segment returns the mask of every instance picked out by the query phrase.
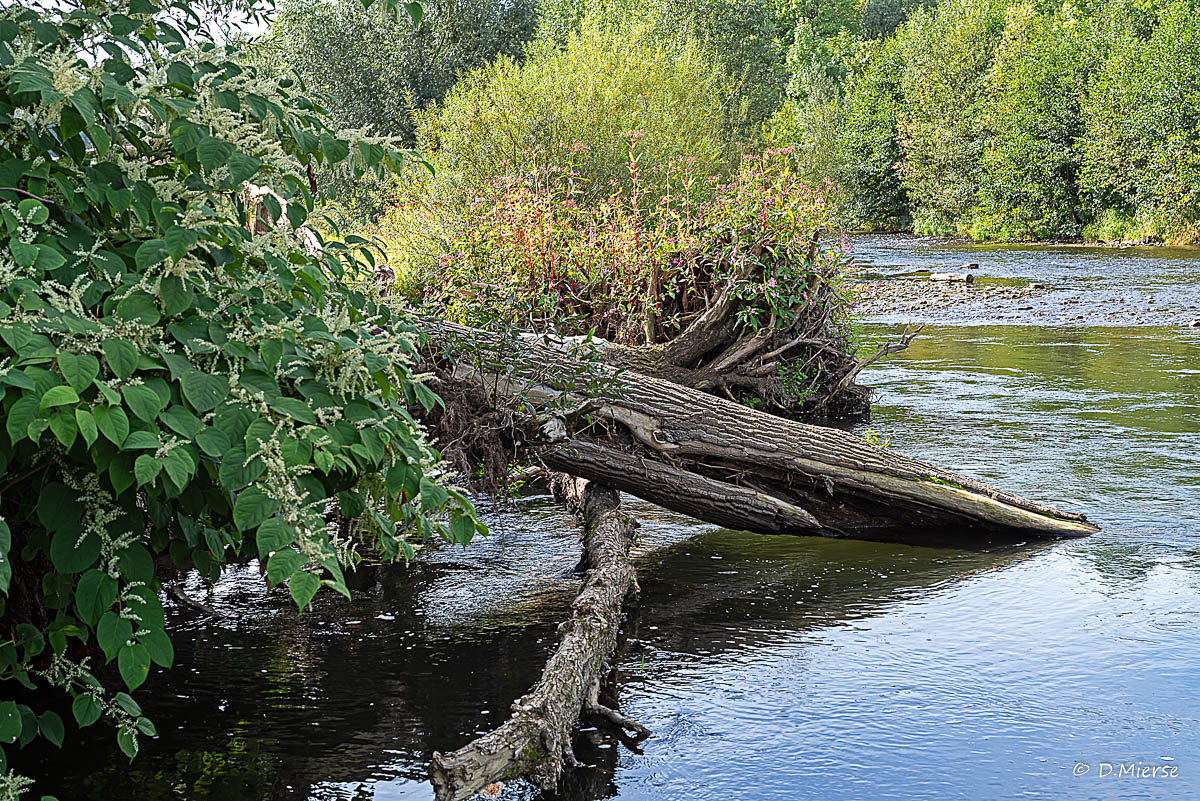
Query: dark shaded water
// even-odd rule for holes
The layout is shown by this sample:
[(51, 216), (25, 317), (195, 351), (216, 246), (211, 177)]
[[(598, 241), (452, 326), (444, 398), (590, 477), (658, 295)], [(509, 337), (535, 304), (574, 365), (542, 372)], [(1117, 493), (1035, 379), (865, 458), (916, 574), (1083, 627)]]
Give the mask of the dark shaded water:
[[(1025, 326), (930, 327), (910, 350), (865, 376), (879, 391), (872, 429), (900, 450), (1090, 514), (1106, 531), (1084, 540), (983, 552), (744, 534), (719, 530), (644, 507), (640, 561), (643, 606), (631, 619), (621, 666), (623, 708), (656, 731), (637, 754), (601, 731), (585, 731), (580, 757), (598, 767), (574, 773), (557, 797), (644, 799), (1182, 799), (1200, 797), (1200, 353), (1200, 332), (1177, 327), (1078, 328)], [(576, 548), (561, 532), (570, 522), (552, 505), (536, 497), (495, 515), (495, 535), (467, 550), (441, 550), (412, 568), (361, 569), (354, 602), (323, 592), (313, 612), (300, 617), (283, 596), (266, 596), (256, 571), (235, 572), (219, 585), (212, 602), (237, 618), (216, 623), (178, 612), (177, 669), (152, 680), (141, 693), (162, 734), (129, 766), (105, 732), (89, 730), (84, 749), (28, 754), (47, 783), (37, 789), (68, 799), (429, 799), (424, 768), (433, 749), (449, 750), (494, 725), (537, 677), (574, 588)], [(1175, 767), (1175, 778), (1118, 777), (1121, 762)], [(505, 797), (535, 797), (530, 787), (513, 786)]]

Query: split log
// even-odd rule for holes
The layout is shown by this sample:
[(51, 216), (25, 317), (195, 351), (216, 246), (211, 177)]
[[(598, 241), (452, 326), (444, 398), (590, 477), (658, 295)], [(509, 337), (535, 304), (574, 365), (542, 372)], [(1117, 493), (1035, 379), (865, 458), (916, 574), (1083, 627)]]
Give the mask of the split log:
[(560, 625), (561, 640), (547, 663), (539, 683), (525, 696), (514, 703), (512, 717), (496, 729), (449, 754), (435, 752), (429, 772), (439, 801), (456, 801), (470, 797), (489, 784), (525, 775), (547, 790), (557, 785), (564, 761), (576, 765), (570, 736), (581, 711), (592, 713), (641, 737), (650, 732), (620, 713), (601, 704), (598, 697), (599, 686), (616, 646), (623, 602), (628, 593), (637, 591), (635, 572), (629, 555), (635, 523), (621, 511), (617, 491), (596, 483), (557, 475), (554, 481), (558, 493), (584, 520), (584, 553), (588, 569), (567, 621)]
[[(934, 532), (947, 532), (965, 546), (990, 536), (1081, 536), (1098, 530), (1081, 514), (1064, 512), (875, 445), (846, 432), (780, 418), (662, 378), (614, 369), (580, 347), (564, 349), (527, 341), (516, 349), (496, 335), (446, 323), (427, 327), (432, 341), (443, 348), (442, 357), (456, 362), (455, 377), (477, 383), (494, 402), (513, 410), (535, 410), (526, 418), (537, 422), (520, 436), (526, 458), (580, 477), (595, 480), (673, 510), (721, 525), (772, 534), (810, 534), (892, 540), (924, 539)], [(562, 425), (546, 426), (546, 415), (559, 416)]]

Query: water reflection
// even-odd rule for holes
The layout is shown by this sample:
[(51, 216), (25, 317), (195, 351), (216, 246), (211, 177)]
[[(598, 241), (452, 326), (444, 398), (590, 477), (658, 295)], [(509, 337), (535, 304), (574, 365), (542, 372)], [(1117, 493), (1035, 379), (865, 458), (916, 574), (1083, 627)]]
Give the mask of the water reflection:
[[(974, 552), (848, 541), (758, 536), (720, 530), (643, 506), (639, 564), (643, 598), (629, 620), (619, 667), (624, 708), (657, 732), (636, 754), (601, 730), (585, 729), (577, 752), (595, 768), (571, 773), (557, 799), (821, 799), (1174, 799), (1200, 797), (1200, 680), (1200, 333), (1178, 328), (930, 327), (910, 350), (865, 376), (879, 392), (872, 427), (899, 449), (1038, 498), (1083, 510), (1106, 526), (1099, 536), (1058, 544)], [(577, 547), (564, 514), (543, 498), (490, 510), (496, 536), (469, 549), (437, 549), (410, 568), (366, 566), (354, 576), (354, 601), (323, 592), (311, 613), (300, 617), (281, 593), (267, 595), (254, 567), (231, 573), (211, 601), (235, 616), (219, 622), (176, 611), (178, 668), (145, 685), (146, 708), (162, 732), (130, 766), (100, 726), (84, 731), (82, 748), (28, 750), (16, 762), (64, 800), (430, 799), (424, 768), (433, 750), (453, 749), (496, 723), (536, 678), (576, 586)], [(1150, 782), (1096, 776), (1101, 760), (1178, 765), (1179, 778)], [(509, 786), (505, 798), (535, 797), (532, 787)]]

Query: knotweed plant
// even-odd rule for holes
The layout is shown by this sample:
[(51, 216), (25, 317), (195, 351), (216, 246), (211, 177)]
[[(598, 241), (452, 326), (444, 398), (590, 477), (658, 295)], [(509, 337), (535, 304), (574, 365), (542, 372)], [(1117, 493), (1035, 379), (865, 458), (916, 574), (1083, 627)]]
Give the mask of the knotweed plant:
[[(0, 688), (0, 745), (9, 750), (41, 737), (61, 746), (67, 727), (48, 692), (64, 691), (78, 727), (108, 719), (125, 754), (136, 755), (138, 735), (155, 731), (130, 694), (146, 680), (152, 664), (171, 666), (173, 654), (159, 592), (165, 564), (215, 579), (227, 561), (258, 559), (269, 585), (284, 585), (302, 609), (323, 584), (348, 595), (343, 573), (362, 544), (391, 559), (412, 557), (413, 543), (431, 536), (466, 543), (480, 527), (465, 497), (430, 480), (439, 459), (407, 409), (438, 401), (411, 368), (416, 333), (368, 291), (349, 287), (345, 277), (363, 271), (362, 252), (343, 241), (323, 242), (310, 218), (321, 207), (318, 177), (329, 164), (384, 172), (409, 158), (391, 142), (328, 128), (323, 111), (287, 80), (265, 79), (231, 46), (207, 41), (192, 5), (151, 0), (58, 0), (7, 5), (0, 13), (0, 527)], [(19, 788), (0, 753), (0, 788)]]

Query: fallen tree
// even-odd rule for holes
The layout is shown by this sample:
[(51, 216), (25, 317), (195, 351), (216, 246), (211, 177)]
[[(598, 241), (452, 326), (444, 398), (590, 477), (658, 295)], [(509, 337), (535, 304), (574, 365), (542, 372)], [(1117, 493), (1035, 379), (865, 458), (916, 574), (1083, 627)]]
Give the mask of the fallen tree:
[(841, 430), (802, 423), (762, 412), (685, 384), (612, 366), (645, 362), (639, 348), (596, 347), (588, 341), (517, 339), (446, 323), (424, 326), (438, 352), (432, 358), (443, 368), (447, 397), (473, 397), (481, 413), (503, 409), (505, 424), (495, 430), (510, 439), (518, 457), (628, 492), (647, 501), (717, 524), (769, 534), (807, 534), (874, 539), (917, 539), (933, 533), (952, 534), (966, 546), (990, 535), (1081, 536), (1098, 530), (1080, 514), (1061, 511), (876, 445)]
[[(510, 720), (451, 754), (435, 753), (430, 773), (439, 801), (460, 801), (504, 779), (526, 776), (545, 788), (556, 786), (564, 763), (575, 765), (570, 731), (581, 714), (591, 712), (639, 735), (650, 733), (597, 700), (600, 680), (615, 648), (623, 598), (636, 583), (628, 552), (633, 523), (619, 511), (619, 490), (711, 523), (764, 533), (914, 540), (933, 532), (954, 532), (964, 546), (996, 533), (1043, 536), (1079, 536), (1096, 530), (1082, 515), (1063, 512), (880, 447), (838, 429), (818, 427), (759, 411), (722, 397), (723, 366), (743, 365), (763, 344), (703, 325), (703, 317), (688, 333), (706, 347), (688, 348), (688, 341), (648, 347), (623, 347), (592, 339), (506, 336), (442, 322), (423, 325), (435, 350), (427, 354), (442, 378), (441, 393), (450, 406), (430, 425), (451, 448), (479, 447), (494, 465), (508, 466), (502, 447), (528, 463), (539, 463), (554, 472), (555, 492), (584, 518), (587, 575), (556, 648), (535, 688), (514, 704)], [(906, 346), (916, 332), (906, 331), (901, 339), (841, 372), (832, 391), (844, 391), (864, 365)], [(725, 352), (699, 369), (687, 366), (722, 340)], [(459, 452), (461, 461), (489, 461)]]
[(457, 801), (471, 796), (492, 783), (521, 776), (529, 777), (545, 788), (556, 787), (564, 762), (577, 765), (571, 742), (572, 729), (582, 710), (642, 737), (650, 733), (644, 727), (599, 702), (600, 683), (616, 647), (623, 599), (631, 592), (637, 593), (635, 573), (629, 554), (635, 523), (620, 510), (619, 493), (602, 485), (561, 475), (553, 477), (555, 492), (584, 522), (584, 556), (588, 569), (568, 619), (559, 627), (561, 639), (533, 690), (514, 703), (512, 716), (498, 728), (449, 754), (434, 753), (430, 773), (439, 801)]

